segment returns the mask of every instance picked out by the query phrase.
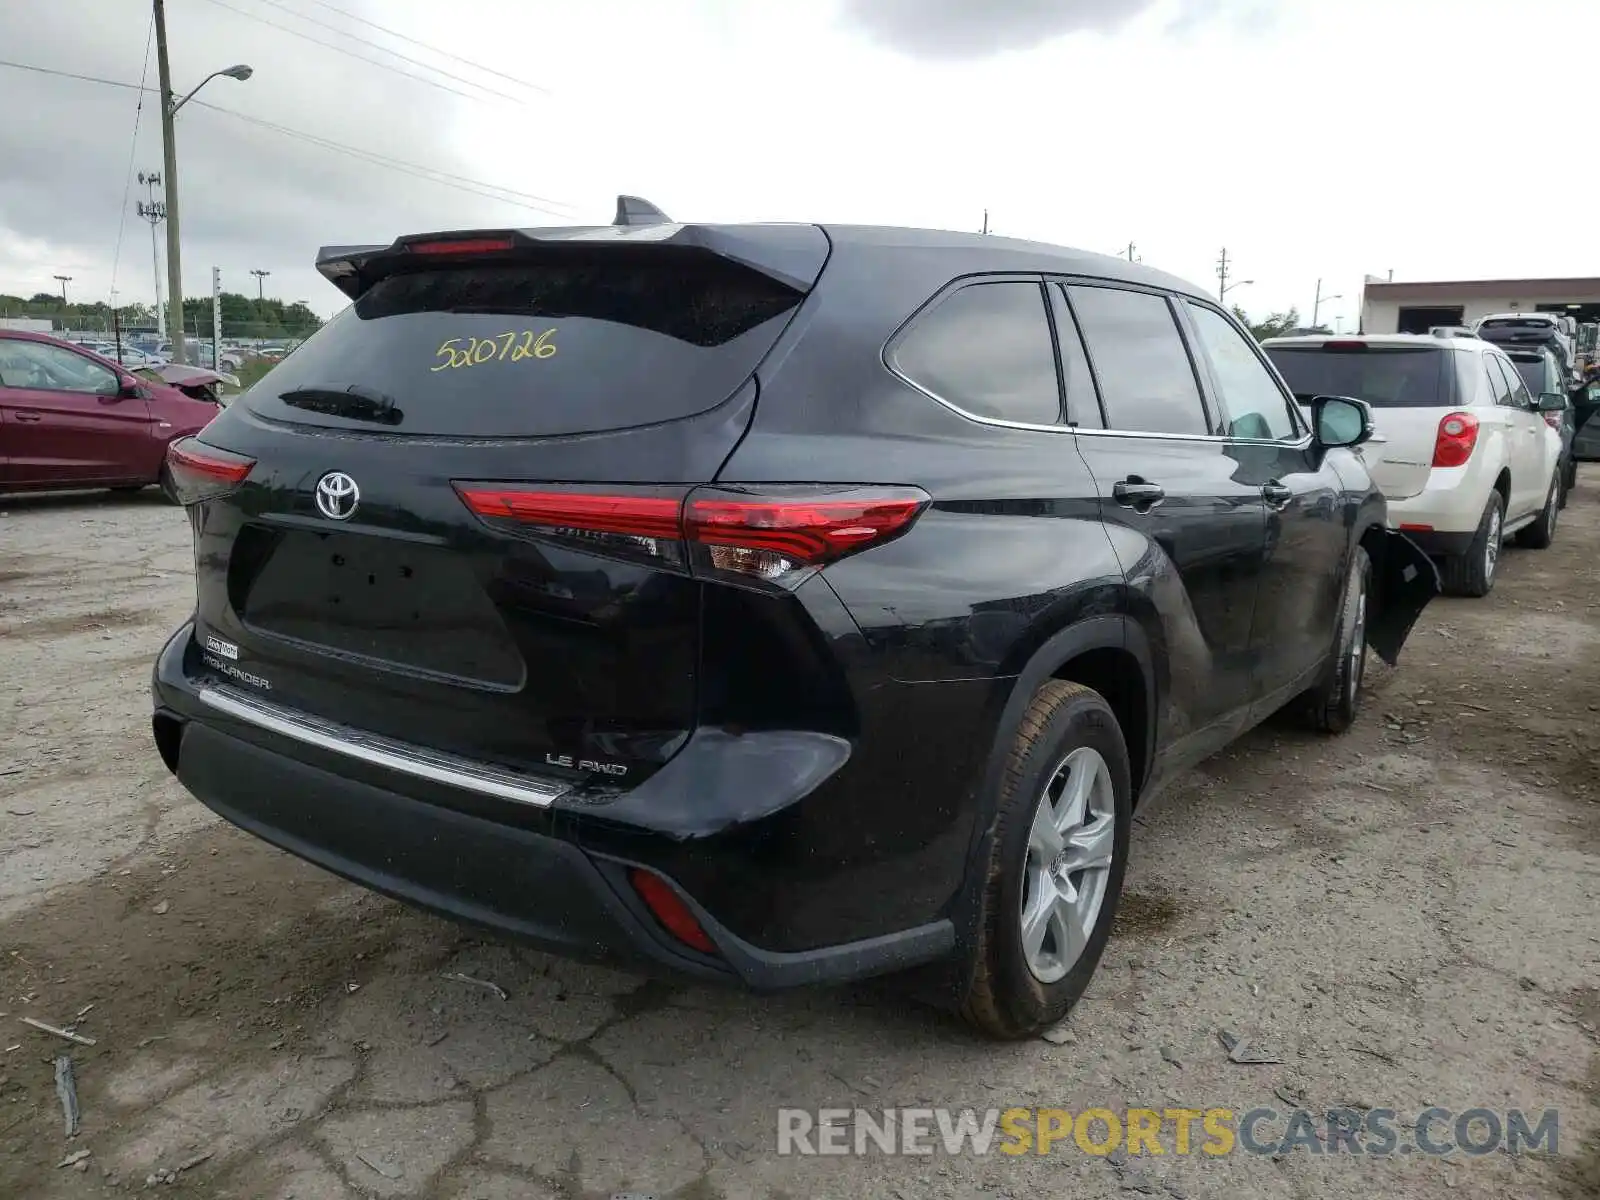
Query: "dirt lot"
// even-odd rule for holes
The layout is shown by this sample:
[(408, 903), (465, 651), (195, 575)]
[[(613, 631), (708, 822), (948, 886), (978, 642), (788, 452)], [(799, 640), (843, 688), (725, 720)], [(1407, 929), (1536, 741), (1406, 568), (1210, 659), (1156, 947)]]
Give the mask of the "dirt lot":
[[(766, 999), (645, 980), (495, 944), (327, 877), (218, 822), (169, 779), (149, 744), (147, 677), (156, 648), (191, 605), (189, 528), (158, 496), (0, 502), (0, 1197), (77, 1197), (146, 1189), (226, 1197), (606, 1197), (621, 1191), (688, 1198), (861, 1197), (1529, 1197), (1600, 1195), (1600, 732), (1600, 468), (1590, 468), (1550, 551), (1509, 551), (1494, 597), (1431, 607), (1397, 672), (1374, 669), (1359, 726), (1336, 741), (1267, 728), (1197, 771), (1137, 828), (1125, 916), (1065, 1044), (984, 1045), (886, 985)], [(1048, 1156), (778, 1157), (777, 1108), (913, 1106), (1287, 1108), (1560, 1109), (1560, 1155), (1353, 1156), (1309, 1153), (1097, 1158), (1065, 1143)], [(52, 1060), (71, 1053), (84, 1112), (79, 1136), (64, 1139)], [(1218, 1030), (1239, 1031), (1282, 1063), (1232, 1063)], [(22, 1016), (75, 1027), (96, 1045), (72, 1045), (19, 1023)], [(448, 971), (495, 982), (508, 996), (443, 976)]]

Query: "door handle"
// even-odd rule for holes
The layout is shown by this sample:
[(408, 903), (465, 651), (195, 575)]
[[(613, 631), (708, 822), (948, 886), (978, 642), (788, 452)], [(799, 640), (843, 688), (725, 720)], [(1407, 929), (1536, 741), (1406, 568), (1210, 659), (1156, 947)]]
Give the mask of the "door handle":
[(1263, 486), (1262, 493), (1268, 504), (1275, 508), (1282, 508), (1292, 501), (1294, 494), (1291, 488), (1276, 481), (1272, 481)]
[(1131, 476), (1126, 480), (1116, 482), (1112, 488), (1113, 499), (1120, 505), (1142, 511), (1147, 510), (1164, 500), (1165, 496), (1164, 490), (1161, 486), (1144, 480), (1136, 476)]
[(14, 414), (16, 420), (20, 423), (37, 423), (43, 420), (42, 414), (36, 412), (22, 411)]

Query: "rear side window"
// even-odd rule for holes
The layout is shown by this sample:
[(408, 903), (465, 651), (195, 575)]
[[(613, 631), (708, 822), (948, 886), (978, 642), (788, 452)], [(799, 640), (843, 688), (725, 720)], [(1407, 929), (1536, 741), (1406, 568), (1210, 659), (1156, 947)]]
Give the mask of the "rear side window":
[(1266, 347), (1266, 352), (1299, 402), (1308, 403), (1317, 395), (1335, 395), (1358, 398), (1377, 408), (1438, 407), (1450, 404), (1446, 378), (1448, 364), (1445, 349), (1426, 346), (1395, 346), (1329, 343), (1320, 345)]
[(594, 252), (411, 271), (382, 279), (279, 364), (242, 398), (251, 411), (279, 420), (345, 428), (385, 428), (404, 434), (482, 437), (554, 436), (630, 427), (684, 417), (715, 407), (742, 386), (782, 331), (804, 294), (759, 272), (711, 254), (651, 247), (646, 251)]
[(919, 316), (891, 349), (891, 363), (900, 374), (927, 391), (974, 416), (1037, 425), (1060, 423), (1061, 401), (1054, 351), (1039, 283), (1008, 281), (970, 285), (950, 294)]
[(1067, 288), (1091, 357), (1110, 429), (1153, 433), (1202, 435), (1210, 432), (1193, 367), (1166, 298), (1155, 294), (1099, 287), (1077, 286)]

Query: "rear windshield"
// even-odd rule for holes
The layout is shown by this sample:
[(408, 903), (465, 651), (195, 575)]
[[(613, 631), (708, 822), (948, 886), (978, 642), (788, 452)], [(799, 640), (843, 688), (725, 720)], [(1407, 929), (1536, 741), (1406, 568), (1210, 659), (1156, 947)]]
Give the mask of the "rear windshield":
[(449, 267), (396, 274), (380, 281), (273, 369), (242, 398), (249, 409), (265, 417), (304, 424), (392, 431), (405, 434), (493, 437), (552, 436), (630, 427), (683, 417), (717, 406), (740, 387), (770, 348), (804, 294), (754, 270), (705, 252), (687, 254), (652, 246), (651, 251)]
[(1450, 403), (1446, 393), (1446, 353), (1443, 349), (1424, 346), (1367, 346), (1363, 348), (1326, 348), (1319, 346), (1265, 348), (1267, 353), (1299, 401), (1306, 402), (1319, 395), (1349, 396), (1360, 399), (1377, 408), (1442, 406)]

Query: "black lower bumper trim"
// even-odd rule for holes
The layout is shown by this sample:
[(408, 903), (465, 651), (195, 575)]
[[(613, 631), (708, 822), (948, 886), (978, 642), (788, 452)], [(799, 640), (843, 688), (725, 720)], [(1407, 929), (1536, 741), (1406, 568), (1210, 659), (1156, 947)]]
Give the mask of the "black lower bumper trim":
[(1475, 532), (1462, 533), (1403, 529), (1401, 532), (1429, 556), (1436, 558), (1454, 557), (1466, 554), (1471, 548), (1476, 536)]
[(375, 891), (565, 956), (652, 968), (766, 989), (835, 982), (899, 970), (943, 957), (954, 948), (953, 927), (946, 920), (870, 940), (796, 953), (767, 952), (738, 938), (689, 901), (720, 952), (717, 958), (678, 948), (626, 885), (626, 864), (588, 854), (572, 842), (504, 824), (351, 779), (230, 735), (203, 722), (161, 710), (157, 723), (182, 722), (176, 772), (183, 785), (221, 817), (283, 849)]

